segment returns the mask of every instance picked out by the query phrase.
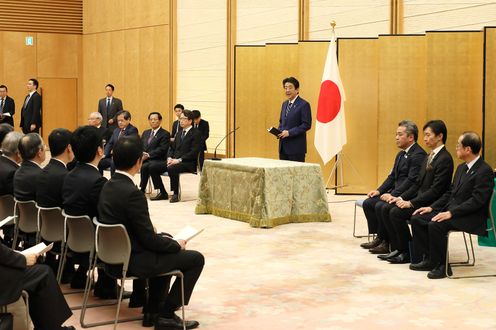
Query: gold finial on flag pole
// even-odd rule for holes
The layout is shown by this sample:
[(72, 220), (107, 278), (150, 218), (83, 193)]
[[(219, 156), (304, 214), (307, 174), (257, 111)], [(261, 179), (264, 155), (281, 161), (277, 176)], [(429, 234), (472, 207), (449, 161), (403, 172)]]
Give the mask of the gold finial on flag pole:
[(330, 24), (331, 26), (331, 34), (335, 39), (335, 30), (336, 22), (335, 20), (331, 20)]

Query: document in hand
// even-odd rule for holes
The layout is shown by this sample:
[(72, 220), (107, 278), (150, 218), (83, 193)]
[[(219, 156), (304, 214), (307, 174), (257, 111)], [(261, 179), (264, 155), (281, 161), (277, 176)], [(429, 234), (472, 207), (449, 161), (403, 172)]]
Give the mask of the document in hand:
[(187, 242), (198, 235), (202, 232), (203, 232), (204, 228), (200, 230), (197, 229), (191, 226), (187, 226), (184, 228), (178, 233), (173, 237), (176, 240), (180, 239), (183, 240)]
[(9, 216), (4, 219), (0, 221), (0, 228), (1, 228), (5, 225), (9, 224), (13, 221), (15, 217), (13, 216)]
[(21, 254), (26, 255), (30, 254), (34, 254), (38, 256), (43, 254), (49, 251), (53, 248), (53, 243), (50, 243), (48, 246), (44, 243), (42, 242), (30, 248), (20, 251)]
[(269, 133), (273, 134), (274, 136), (278, 137), (279, 134), (283, 132), (278, 129), (274, 127), (269, 127), (271, 128), (267, 129)]

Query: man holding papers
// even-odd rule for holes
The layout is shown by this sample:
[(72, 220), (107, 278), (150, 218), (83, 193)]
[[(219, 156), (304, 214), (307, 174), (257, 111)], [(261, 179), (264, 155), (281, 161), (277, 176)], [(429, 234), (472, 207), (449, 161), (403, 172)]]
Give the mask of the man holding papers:
[[(155, 325), (155, 330), (170, 329), (182, 329), (182, 320), (173, 312), (181, 307), (181, 298), (180, 281), (176, 280), (167, 294), (170, 277), (156, 277), (157, 275), (177, 269), (183, 272), (184, 276), (185, 303), (188, 304), (191, 294), (204, 266), (204, 258), (202, 254), (196, 251), (186, 249), (186, 241), (179, 239), (175, 240), (167, 235), (160, 235), (155, 232), (151, 222), (146, 198), (133, 182), (134, 175), (138, 173), (142, 164), (143, 146), (138, 136), (125, 136), (118, 140), (114, 147), (113, 158), (117, 173), (103, 187), (98, 206), (99, 215), (101, 223), (114, 224), (120, 223), (125, 226), (129, 235), (132, 249), (128, 273), (142, 278), (149, 278), (150, 291), (149, 300), (144, 309), (143, 326), (150, 326)], [(186, 321), (187, 330), (198, 327), (199, 323), (195, 321)], [(158, 306), (162, 300), (164, 305)]]

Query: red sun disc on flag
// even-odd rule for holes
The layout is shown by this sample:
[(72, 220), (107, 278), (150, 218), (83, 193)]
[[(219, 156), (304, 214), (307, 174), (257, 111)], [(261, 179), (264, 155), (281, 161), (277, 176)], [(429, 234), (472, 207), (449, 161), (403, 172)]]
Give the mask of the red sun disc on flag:
[(326, 81), (322, 82), (319, 96), (317, 112), (317, 120), (322, 123), (327, 123), (333, 120), (338, 114), (340, 110), (341, 104), (341, 95), (338, 86), (333, 82), (329, 80), (324, 80)]

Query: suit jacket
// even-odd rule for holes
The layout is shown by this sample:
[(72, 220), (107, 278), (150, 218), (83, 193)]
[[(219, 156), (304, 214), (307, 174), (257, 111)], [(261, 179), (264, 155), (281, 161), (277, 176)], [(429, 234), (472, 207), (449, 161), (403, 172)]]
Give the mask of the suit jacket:
[(102, 124), (98, 129), (97, 127), (98, 132), (97, 133), (101, 136), (105, 143), (109, 141), (113, 133), (113, 131)]
[(431, 164), (431, 168), (427, 168), (428, 156), (424, 161), (417, 180), (410, 188), (401, 195), (402, 198), (411, 202), (414, 208), (417, 208), (430, 205), (444, 194), (449, 189), (453, 172), (453, 160), (451, 155), (444, 146), (434, 157)]
[(62, 200), (62, 188), (65, 177), (68, 171), (65, 165), (61, 162), (52, 158), (47, 166), (43, 170), (39, 176), (36, 183), (36, 201), (39, 206), (46, 207), (58, 207), (62, 208), (63, 205)]
[(13, 195), (13, 182), (15, 173), (19, 167), (15, 162), (5, 156), (0, 156), (0, 195)]
[[(115, 143), (116, 143), (119, 137), (121, 129), (117, 128), (113, 131), (111, 138), (110, 139), (105, 146), (105, 157), (108, 157), (107, 158), (111, 156), (111, 152)], [(124, 136), (134, 135), (138, 135), (138, 129), (131, 124), (129, 124), (124, 130), (122, 134)]]
[(23, 161), (21, 165), (14, 175), (14, 197), (19, 200), (24, 201), (36, 200), (36, 183), (39, 176), (42, 172), (42, 168), (33, 162), (31, 161)]
[(179, 123), (179, 120), (175, 120), (173, 123), (171, 133), (171, 137), (175, 138), (175, 137), (177, 133), (182, 131), (182, 128)]
[(24, 103), (21, 111), (21, 115), (20, 126), (25, 134), (30, 133), (30, 125), (35, 124), (37, 129), (35, 130), (39, 131), (39, 129), (42, 125), (42, 97), (36, 90), (29, 99), (28, 103), (24, 107)]
[(303, 154), (307, 152), (306, 137), (306, 132), (311, 128), (312, 118), (310, 104), (302, 98), (298, 96), (294, 102), (292, 108), (286, 117), (286, 110), (290, 100), (283, 102), (281, 109), (279, 125), (279, 131), (288, 130), (290, 136), (279, 140), (279, 152), (289, 155), (296, 154)]
[(206, 141), (209, 137), (209, 122), (202, 119), (201, 118), (197, 128), (200, 132), (202, 136), (202, 138), (201, 149), (199, 150), (206, 151), (207, 149)]
[(122, 224), (126, 227), (130, 240), (132, 249), (129, 266), (129, 270), (130, 274), (142, 277), (147, 277), (153, 274), (157, 263), (158, 255), (166, 253), (176, 253), (180, 251), (180, 245), (173, 239), (156, 234), (150, 219), (146, 197), (134, 184), (132, 180), (123, 174), (115, 173), (113, 177), (106, 183), (102, 190), (101, 198), (98, 203), (99, 221), (103, 223), (112, 224)]
[(388, 176), (381, 186), (377, 190), (382, 194), (387, 192), (396, 197), (400, 195), (410, 187), (417, 180), (420, 169), (426, 157), (426, 152), (416, 143), (414, 143), (405, 155), (405, 151), (400, 151), (396, 156), (393, 168)]
[[(121, 100), (117, 98), (113, 97), (112, 98), (110, 106), (108, 110), (106, 104), (107, 97), (106, 97), (99, 100), (98, 107), (98, 112), (103, 116), (102, 122), (102, 126), (113, 129), (117, 128), (117, 122), (116, 115), (118, 112), (123, 110), (123, 105)], [(114, 121), (112, 125), (109, 125), (108, 122), (111, 118)]]
[(467, 174), (465, 163), (460, 164), (457, 169), (450, 189), (435, 202), (430, 206), (435, 210), (440, 211), (450, 211), (452, 215), (450, 222), (456, 228), (463, 231), (478, 235), (487, 236), (486, 229), (487, 225), (486, 221), (488, 217), (488, 208), (494, 185), (494, 177), (492, 168), (480, 157), (470, 169)]
[(23, 273), (27, 266), (26, 263), (26, 258), (21, 254), (9, 248), (2, 244), (0, 244), (0, 283), (2, 283), (2, 288), (0, 291), (0, 305), (6, 305), (15, 302), (21, 295), (23, 284)]
[(5, 114), (7, 113), (11, 115), (9, 116), (4, 116), (3, 119), (0, 119), (0, 123), (7, 123), (11, 125), (12, 126), (14, 126), (13, 116), (15, 113), (15, 102), (11, 97), (7, 96), (6, 96), (2, 113)]
[(171, 144), (169, 150), (168, 157), (172, 158), (177, 159), (181, 158), (183, 163), (188, 163), (192, 164), (196, 166), (199, 153), (201, 149), (201, 143), (202, 139), (201, 134), (198, 130), (192, 127), (188, 132), (183, 139), (181, 134), (178, 134), (175, 139)]
[(148, 143), (149, 138), (152, 131), (151, 129), (145, 130), (142, 135), (142, 142), (144, 147), (144, 151), (150, 155), (150, 160), (166, 160), (170, 142), (170, 133), (162, 128), (160, 128), (150, 142)]
[(97, 168), (85, 163), (78, 163), (74, 169), (66, 175), (62, 188), (62, 192), (63, 208), (68, 214), (76, 216), (83, 215), (87, 215), (91, 218), (98, 215), (97, 209), (97, 205), (103, 185), (107, 182), (107, 179), (101, 175)]

